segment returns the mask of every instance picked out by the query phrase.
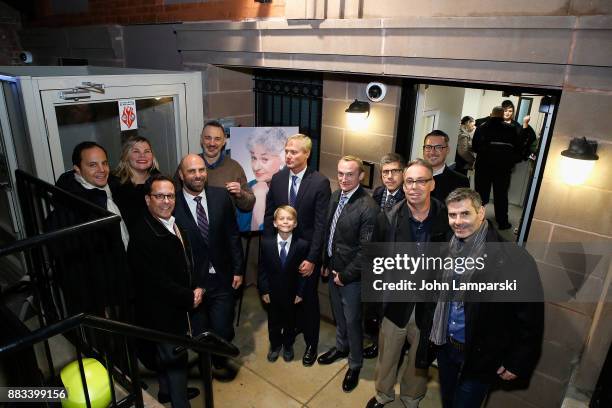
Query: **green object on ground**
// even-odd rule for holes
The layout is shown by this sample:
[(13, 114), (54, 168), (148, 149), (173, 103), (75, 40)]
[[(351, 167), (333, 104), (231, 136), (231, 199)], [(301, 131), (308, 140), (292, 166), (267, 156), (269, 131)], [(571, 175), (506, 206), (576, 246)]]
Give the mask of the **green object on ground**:
[[(109, 404), (111, 400), (111, 393), (108, 373), (104, 366), (98, 361), (92, 358), (82, 359), (90, 402), (92, 408), (106, 408)], [(85, 397), (79, 368), (78, 361), (73, 361), (63, 368), (60, 375), (63, 384), (67, 391), (68, 397), (61, 401), (63, 408), (77, 408), (86, 407)]]

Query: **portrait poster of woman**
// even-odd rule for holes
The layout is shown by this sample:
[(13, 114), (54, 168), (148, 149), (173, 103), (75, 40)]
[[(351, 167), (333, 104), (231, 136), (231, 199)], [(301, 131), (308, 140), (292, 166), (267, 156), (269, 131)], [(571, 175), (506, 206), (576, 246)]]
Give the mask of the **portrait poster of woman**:
[(232, 158), (240, 163), (245, 172), (248, 183), (257, 199), (253, 211), (247, 212), (238, 210), (238, 223), (241, 232), (263, 230), (263, 225), (266, 201), (266, 196), (272, 176), (282, 169), (285, 164), (285, 157), (284, 148), (287, 137), (300, 132), (298, 127), (230, 127), (231, 153)]

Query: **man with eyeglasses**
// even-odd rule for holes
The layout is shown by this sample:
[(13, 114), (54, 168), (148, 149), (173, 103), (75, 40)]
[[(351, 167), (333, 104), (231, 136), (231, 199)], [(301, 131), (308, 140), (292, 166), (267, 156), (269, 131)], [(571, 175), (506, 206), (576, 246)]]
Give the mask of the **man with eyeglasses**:
[[(398, 376), (400, 380), (400, 399), (406, 408), (416, 408), (427, 392), (428, 370), (420, 367), (428, 367), (430, 362), (417, 361), (417, 356), (428, 356), (421, 350), (428, 347), (428, 340), (422, 338), (421, 329), (425, 329), (420, 322), (432, 321), (428, 316), (431, 312), (431, 305), (418, 303), (413, 317), (414, 303), (385, 303), (383, 307), (384, 313), (379, 336), (379, 352), (375, 372), (375, 383), (376, 395), (367, 403), (367, 408), (381, 408), (395, 399), (394, 387)], [(431, 196), (436, 185), (431, 164), (423, 159), (417, 159), (408, 163), (403, 175), (403, 187), (406, 198), (389, 211), (380, 213), (377, 218), (372, 241), (377, 242), (446, 242), (450, 232), (446, 209), (442, 202)], [(404, 372), (397, 372), (402, 355), (402, 349), (406, 340), (410, 343)]]
[(450, 192), (460, 187), (469, 187), (469, 181), (467, 177), (449, 168), (445, 164), (449, 149), (448, 147), (449, 137), (446, 133), (440, 130), (434, 130), (426, 135), (423, 147), (423, 156), (431, 165), (433, 169), (433, 174), (435, 182), (435, 188), (431, 195), (442, 202), (443, 202)]
[[(186, 233), (193, 247), (195, 279), (204, 290), (202, 304), (193, 315), (194, 336), (206, 330), (210, 330), (231, 342), (235, 335), (233, 327), (234, 311), (233, 291), (242, 284), (242, 271), (243, 253), (234, 208), (229, 194), (225, 189), (207, 185), (207, 169), (203, 159), (196, 154), (189, 154), (182, 159), (179, 168), (179, 176), (183, 184), (182, 191), (177, 195), (175, 213), (177, 223)], [(222, 381), (233, 380), (237, 372), (236, 368), (230, 366), (226, 358), (213, 356), (213, 378)]]
[[(165, 176), (158, 174), (151, 177), (145, 184), (145, 199), (147, 210), (134, 224), (133, 235), (128, 247), (128, 256), (130, 268), (139, 287), (135, 294), (136, 323), (144, 327), (182, 336), (189, 333), (189, 312), (200, 305), (204, 291), (192, 278), (191, 249), (186, 232), (178, 227), (172, 214), (175, 206), (175, 188), (173, 182)], [(158, 373), (159, 387), (158, 400), (163, 403), (171, 402), (173, 407), (189, 407), (188, 400), (200, 394), (197, 388), (187, 388), (187, 353), (175, 354), (173, 344), (145, 342), (139, 345), (139, 357), (147, 367), (155, 369)]]
[[(388, 210), (405, 198), (402, 187), (403, 179), (402, 175), (405, 165), (405, 161), (403, 157), (396, 153), (388, 153), (381, 158), (380, 162), (382, 186), (377, 187), (372, 194), (373, 199), (382, 210)], [(377, 357), (378, 353), (378, 337), (382, 311), (379, 303), (364, 303), (364, 327), (366, 336), (372, 339), (372, 344), (364, 348), (363, 353), (363, 357), (367, 359), (372, 359)]]

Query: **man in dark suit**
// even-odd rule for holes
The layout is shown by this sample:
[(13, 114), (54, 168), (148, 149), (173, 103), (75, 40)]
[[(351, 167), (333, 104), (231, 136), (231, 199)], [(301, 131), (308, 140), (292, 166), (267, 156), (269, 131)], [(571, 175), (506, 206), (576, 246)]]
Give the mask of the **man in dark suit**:
[(448, 168), (445, 163), (449, 149), (448, 147), (449, 137), (446, 133), (440, 130), (434, 130), (425, 137), (423, 149), (423, 158), (431, 164), (434, 172), (435, 188), (430, 195), (442, 202), (450, 192), (460, 187), (469, 187), (469, 181), (467, 177), (462, 174)]
[(303, 304), (299, 311), (298, 317), (304, 336), (306, 348), (302, 361), (305, 366), (312, 366), (316, 360), (318, 344), (320, 323), (320, 313), (317, 289), (324, 241), (325, 227), (328, 203), (331, 194), (329, 180), (318, 172), (307, 166), (307, 161), (310, 155), (312, 144), (310, 138), (304, 135), (299, 134), (288, 137), (285, 147), (285, 168), (274, 175), (271, 180), (270, 187), (266, 197), (266, 209), (264, 221), (264, 236), (274, 236), (273, 217), (274, 211), (281, 205), (290, 205), (296, 209), (298, 214), (298, 223), (295, 233), (296, 237), (306, 240), (309, 244), (309, 252), (299, 269), (300, 274), (308, 277), (304, 293)]
[[(403, 157), (396, 153), (388, 153), (382, 157), (380, 162), (382, 186), (377, 187), (372, 194), (373, 199), (382, 210), (388, 210), (405, 198), (404, 192), (402, 188), (403, 180), (402, 176), (405, 165), (405, 161)], [(371, 338), (372, 344), (364, 348), (363, 353), (364, 358), (369, 359), (376, 358), (378, 354), (378, 339), (380, 323), (382, 319), (382, 312), (381, 303), (364, 303), (364, 327), (366, 335)]]
[[(189, 332), (189, 312), (202, 302), (203, 289), (197, 286), (192, 278), (191, 252), (187, 236), (176, 224), (172, 213), (175, 202), (175, 189), (172, 181), (161, 175), (154, 175), (145, 186), (145, 199), (148, 210), (134, 223), (133, 236), (129, 243), (128, 252), (129, 265), (138, 284), (136, 294), (136, 323), (145, 327), (182, 336)], [(159, 388), (158, 401), (163, 402), (171, 402), (174, 408), (189, 407), (187, 387), (187, 353), (175, 355), (173, 344), (157, 344), (155, 348), (156, 362), (155, 366), (159, 376)], [(195, 389), (189, 389), (190, 399), (200, 393)]]
[(403, 157), (396, 153), (388, 153), (382, 157), (380, 162), (381, 174), (383, 185), (376, 188), (372, 195), (373, 199), (381, 209), (389, 209), (399, 202), (404, 199), (404, 193), (402, 187), (403, 180), (402, 175), (405, 165), (405, 161)]
[(361, 307), (361, 275), (364, 262), (363, 243), (370, 241), (375, 221), (380, 209), (360, 184), (364, 176), (363, 162), (355, 156), (344, 156), (338, 163), (338, 181), (340, 189), (332, 194), (328, 211), (323, 275), (332, 277), (329, 281), (329, 290), (333, 313), (336, 324), (336, 345), (317, 358), (320, 365), (330, 364), (337, 360), (348, 356), (349, 368), (345, 376), (342, 386), (343, 391), (350, 392), (357, 386), (361, 367), (363, 362), (363, 340)]
[[(194, 154), (189, 154), (182, 159), (179, 168), (179, 175), (183, 184), (183, 189), (177, 196), (175, 214), (177, 223), (186, 233), (193, 247), (196, 281), (201, 284), (205, 291), (202, 303), (194, 315), (193, 321), (194, 335), (209, 329), (228, 341), (232, 341), (234, 334), (233, 324), (234, 312), (234, 291), (242, 284), (242, 271), (243, 253), (233, 205), (229, 193), (223, 188), (207, 186), (207, 170), (203, 158)], [(236, 371), (227, 364), (227, 359), (215, 356), (213, 360), (214, 369), (213, 374), (218, 380), (229, 380), (235, 377)]]

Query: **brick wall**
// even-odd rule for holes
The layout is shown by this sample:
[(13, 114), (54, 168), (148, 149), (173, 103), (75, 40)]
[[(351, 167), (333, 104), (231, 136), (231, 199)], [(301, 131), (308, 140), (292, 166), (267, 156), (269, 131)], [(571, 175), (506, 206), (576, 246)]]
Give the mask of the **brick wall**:
[(19, 52), (22, 50), (17, 32), (21, 27), (21, 23), (19, 13), (3, 3), (0, 3), (0, 65), (20, 65)]
[(88, 0), (87, 12), (68, 13), (54, 9), (52, 0), (38, 0), (38, 15), (29, 22), (33, 26), (42, 26), (49, 27), (109, 24), (120, 24), (124, 25), (133, 24), (212, 20), (231, 20), (235, 21), (256, 18), (276, 17), (284, 15), (284, 0), (276, 0), (271, 3), (264, 4), (258, 3), (253, 0), (216, 0), (184, 2), (179, 2), (167, 0)]

